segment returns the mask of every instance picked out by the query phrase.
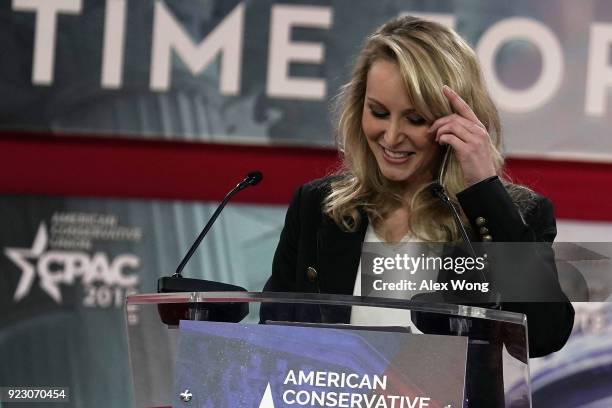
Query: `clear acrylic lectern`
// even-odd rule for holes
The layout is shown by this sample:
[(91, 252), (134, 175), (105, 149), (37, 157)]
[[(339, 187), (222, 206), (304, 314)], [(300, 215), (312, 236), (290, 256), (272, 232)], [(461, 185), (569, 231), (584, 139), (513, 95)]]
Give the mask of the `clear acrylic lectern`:
[[(447, 408), (470, 407), (531, 407), (526, 317), (521, 314), (470, 306), (390, 299), (318, 294), (229, 292), (195, 292), (191, 293), (140, 294), (127, 297), (126, 312), (135, 407), (213, 407), (217, 408), (307, 406), (365, 407), (381, 398), (386, 400), (374, 406), (408, 407), (419, 395), (421, 406)], [(284, 311), (294, 311), (289, 316), (316, 316), (307, 322), (279, 320), (260, 322), (260, 310), (269, 311), (261, 316), (285, 316)], [(308, 313), (295, 313), (297, 309)]]

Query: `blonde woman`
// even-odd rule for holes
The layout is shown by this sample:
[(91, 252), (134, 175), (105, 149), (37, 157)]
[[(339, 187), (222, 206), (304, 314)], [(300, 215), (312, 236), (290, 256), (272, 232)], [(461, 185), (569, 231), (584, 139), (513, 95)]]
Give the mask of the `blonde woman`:
[[(473, 241), (528, 242), (552, 242), (556, 234), (554, 214), (550, 201), (523, 187), (511, 184), (503, 176), (503, 159), (500, 153), (501, 127), (497, 111), (489, 96), (474, 52), (456, 33), (438, 24), (404, 16), (386, 23), (368, 37), (357, 59), (350, 82), (344, 86), (338, 98), (338, 143), (344, 166), (338, 174), (306, 184), (297, 190), (289, 208), (273, 263), (272, 274), (264, 289), (269, 291), (353, 294), (359, 274), (362, 242), (371, 240), (387, 242), (416, 241), (456, 242), (462, 238), (448, 206), (432, 194), (430, 187), (437, 178), (447, 147), (451, 149), (442, 183), (450, 199), (460, 211), (460, 216)], [(552, 258), (545, 258), (536, 276), (523, 276), (516, 270), (516, 279), (554, 292), (561, 301), (554, 303), (503, 303), (501, 308), (528, 314), (530, 357), (542, 356), (561, 348), (569, 335), (573, 322), (573, 309), (561, 290)], [(350, 310), (322, 317), (317, 307), (280, 307), (264, 306), (261, 313), (262, 320), (325, 321), (346, 322), (351, 321)]]

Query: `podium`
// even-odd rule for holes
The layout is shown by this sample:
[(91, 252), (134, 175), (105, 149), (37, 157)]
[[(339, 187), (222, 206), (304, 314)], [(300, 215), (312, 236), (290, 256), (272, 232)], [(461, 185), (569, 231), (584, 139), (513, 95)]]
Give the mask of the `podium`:
[[(308, 406), (364, 407), (368, 406), (467, 408), (484, 407), (531, 407), (526, 317), (520, 314), (471, 306), (392, 299), (327, 294), (227, 292), (194, 292), (188, 293), (140, 294), (128, 296), (126, 303), (126, 318), (135, 407), (213, 407), (218, 408)], [(355, 322), (357, 316), (372, 316), (369, 322)], [(261, 317), (273, 316), (279, 320), (259, 321)]]

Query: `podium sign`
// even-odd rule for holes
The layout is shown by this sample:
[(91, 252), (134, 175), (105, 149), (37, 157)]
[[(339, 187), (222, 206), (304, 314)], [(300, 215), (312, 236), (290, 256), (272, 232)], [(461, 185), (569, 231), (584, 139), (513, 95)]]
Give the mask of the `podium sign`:
[(225, 407), (264, 408), (283, 407), (410, 408), (441, 408), (462, 407), (468, 340), (464, 337), (412, 334), (404, 332), (335, 328), (223, 323), (195, 321), (181, 321), (177, 349), (172, 407), (220, 408)]

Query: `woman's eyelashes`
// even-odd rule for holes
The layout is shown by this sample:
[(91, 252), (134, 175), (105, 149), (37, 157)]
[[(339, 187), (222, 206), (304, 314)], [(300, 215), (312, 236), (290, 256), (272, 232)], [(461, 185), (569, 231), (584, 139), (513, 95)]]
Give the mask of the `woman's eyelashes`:
[(383, 111), (372, 108), (370, 108), (370, 110), (373, 116), (374, 116), (377, 118), (385, 118), (388, 116), (388, 112)]
[[(418, 126), (425, 125), (427, 121), (419, 115), (414, 113), (409, 114), (405, 117), (412, 125)], [(369, 106), (370, 111), (373, 116), (377, 118), (383, 119), (388, 117), (390, 115), (387, 111), (375, 106)]]
[(427, 123), (426, 119), (422, 117), (419, 115), (410, 115), (409, 114), (408, 119), (413, 125), (420, 126), (424, 125)]

